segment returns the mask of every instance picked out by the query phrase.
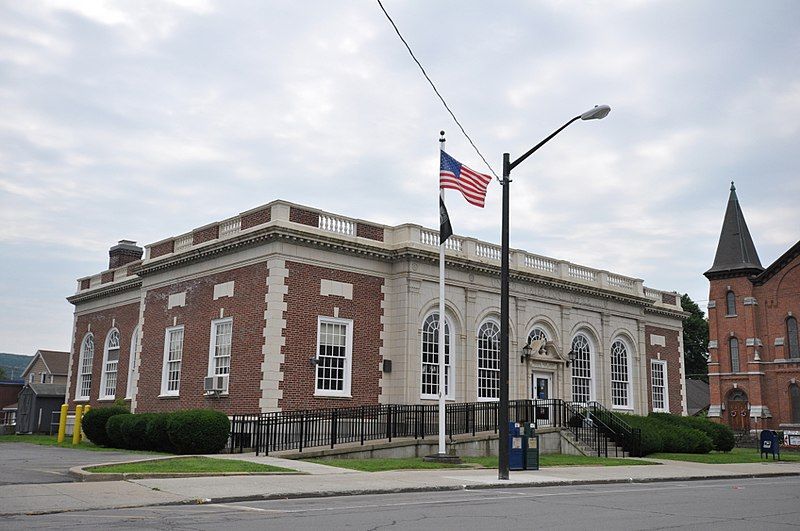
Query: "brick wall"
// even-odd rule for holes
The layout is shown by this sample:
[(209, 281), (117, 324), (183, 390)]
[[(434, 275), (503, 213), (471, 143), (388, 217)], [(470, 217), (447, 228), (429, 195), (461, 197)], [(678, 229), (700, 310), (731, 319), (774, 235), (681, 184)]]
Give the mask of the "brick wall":
[[(279, 402), (279, 407), (284, 410), (357, 406), (378, 403), (380, 373), (381, 322), (382, 278), (286, 261), (286, 268), (290, 271), (286, 281), (288, 289), (285, 299), (287, 304), (285, 337), (283, 372), (284, 378), (280, 386), (283, 391), (283, 397)], [(338, 318), (353, 319), (353, 345), (351, 379), (351, 398), (337, 398), (315, 397), (315, 368), (308, 360), (316, 355), (318, 316), (335, 317), (335, 308), (338, 308)], [(322, 279), (352, 284), (353, 288), (352, 300), (339, 296), (320, 296), (320, 284)]]
[[(73, 356), (71, 369), (72, 379), (69, 383), (70, 409), (75, 407), (76, 385), (79, 377), (78, 366), (82, 342), (90, 327), (94, 338), (94, 354), (92, 362), (92, 379), (89, 403), (94, 407), (98, 405), (108, 405), (109, 401), (98, 402), (102, 370), (102, 366), (105, 343), (108, 332), (115, 326), (120, 332), (120, 354), (117, 371), (117, 377), (116, 398), (124, 398), (127, 384), (130, 348), (130, 344), (133, 332), (138, 323), (139, 311), (139, 303), (133, 303), (107, 309), (78, 316), (76, 320), (76, 331), (74, 335)], [(86, 401), (78, 401), (77, 404), (86, 404)]]
[(153, 246), (150, 249), (150, 258), (154, 258), (174, 252), (174, 240), (169, 240)]
[(249, 229), (255, 226), (267, 223), (271, 220), (271, 208), (264, 208), (259, 210), (250, 212), (241, 216), (240, 219), (240, 226), (241, 230)]
[(106, 271), (101, 274), (101, 284), (103, 284), (113, 282), (114, 278), (114, 271)]
[(384, 229), (381, 227), (367, 224), (363, 223), (357, 223), (357, 236), (366, 238), (382, 242), (384, 241)]
[[(213, 408), (230, 414), (259, 412), (262, 355), (267, 269), (266, 263), (260, 263), (147, 291), (146, 297), (142, 338), (142, 348), (136, 412), (167, 411), (192, 408)], [(220, 309), (224, 316), (233, 318), (229, 388), (229, 395), (212, 398), (204, 396), (203, 379), (208, 373), (211, 321), (220, 318)], [(160, 398), (164, 350), (165, 330), (174, 324), (184, 325), (184, 339), (180, 383), (179, 397)], [(234, 280), (234, 295), (213, 300), (214, 285)], [(167, 308), (169, 295), (185, 291), (185, 306)]]
[[(647, 325), (645, 326), (646, 340), (647, 386), (648, 394), (647, 400), (648, 411), (652, 411), (652, 378), (650, 361), (660, 359), (666, 361), (668, 398), (670, 413), (682, 415), (682, 394), (684, 382), (681, 377), (680, 366), (679, 331)], [(652, 345), (651, 334), (665, 337), (665, 346)]]
[(318, 213), (295, 207), (290, 207), (290, 221), (293, 222), (311, 226), (318, 227), (319, 223), (319, 215)]
[(194, 231), (192, 236), (193, 238), (193, 245), (195, 245), (216, 239), (218, 238), (219, 234), (219, 225), (216, 224)]

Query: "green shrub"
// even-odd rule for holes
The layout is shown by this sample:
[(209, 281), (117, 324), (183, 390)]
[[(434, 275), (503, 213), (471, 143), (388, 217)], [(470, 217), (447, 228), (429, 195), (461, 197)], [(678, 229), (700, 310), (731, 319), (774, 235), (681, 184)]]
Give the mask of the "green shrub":
[(82, 423), (82, 429), (87, 438), (96, 445), (101, 446), (108, 446), (111, 444), (106, 431), (106, 423), (113, 416), (130, 413), (127, 408), (119, 406), (110, 406), (108, 407), (99, 407), (91, 410), (83, 416)]
[(650, 416), (664, 422), (699, 430), (706, 434), (712, 441), (714, 450), (727, 452), (733, 449), (735, 442), (733, 431), (728, 426), (710, 421), (704, 418), (696, 417), (686, 417), (663, 413), (651, 413)]
[(145, 435), (148, 448), (152, 450), (172, 453), (176, 452), (175, 446), (171, 443), (168, 432), (168, 426), (169, 418), (173, 413), (153, 413), (148, 419), (145, 431)]
[(622, 420), (635, 429), (639, 429), (641, 433), (641, 441), (640, 454), (642, 456), (663, 451), (663, 438), (660, 431), (647, 417), (629, 414), (617, 414)]
[(189, 410), (172, 413), (168, 421), (167, 428), (170, 440), (179, 454), (207, 454), (219, 452), (227, 443), (230, 432), (230, 421), (224, 413), (210, 410)]
[(148, 424), (151, 417), (155, 414), (149, 413), (137, 414), (128, 417), (124, 417), (122, 421), (122, 435), (125, 448), (135, 450), (152, 450), (156, 448), (150, 448), (150, 442), (146, 433)]
[(116, 415), (109, 418), (106, 424), (106, 433), (109, 440), (109, 445), (116, 448), (126, 448), (123, 431), (123, 422), (127, 419), (131, 418), (135, 415), (128, 413)]

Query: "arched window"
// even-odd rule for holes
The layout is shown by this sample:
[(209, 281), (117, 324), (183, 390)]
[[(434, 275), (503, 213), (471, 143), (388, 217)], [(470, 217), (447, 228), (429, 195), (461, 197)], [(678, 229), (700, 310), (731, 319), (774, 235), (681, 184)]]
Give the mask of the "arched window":
[(729, 341), (730, 356), (731, 362), (731, 372), (740, 372), (739, 346), (738, 339), (732, 336)]
[(787, 341), (789, 353), (789, 358), (800, 358), (800, 341), (798, 337), (798, 326), (796, 318), (791, 316), (786, 319)]
[(133, 390), (133, 386), (132, 382), (136, 365), (136, 354), (139, 332), (138, 325), (134, 330), (131, 341), (129, 356), (128, 373), (125, 398), (128, 399), (132, 398)]
[(613, 342), (611, 348), (611, 374), (612, 396), (612, 405), (615, 407), (621, 407), (625, 408), (629, 407), (630, 388), (629, 363), (629, 358), (628, 349), (623, 341), (618, 339)]
[(734, 291), (728, 291), (726, 295), (726, 314), (730, 316), (736, 315), (735, 296)]
[(789, 388), (789, 392), (791, 405), (792, 423), (796, 424), (800, 424), (800, 387), (796, 384), (791, 384)]
[[(439, 317), (438, 313), (432, 313), (423, 322), (421, 356), (422, 360), (421, 375), (421, 397), (425, 399), (438, 399), (439, 387)], [(453, 357), (451, 353), (451, 346), (450, 323), (445, 318), (445, 346), (444, 350), (445, 358), (445, 396), (453, 399)]]
[(543, 328), (539, 327), (535, 327), (528, 333), (528, 344), (535, 340), (541, 340), (545, 342), (549, 340), (547, 333)]
[(78, 375), (76, 387), (76, 399), (81, 400), (88, 400), (90, 396), (91, 385), (92, 381), (92, 366), (94, 351), (94, 341), (92, 333), (86, 335), (82, 343), (79, 359), (78, 368)]
[(115, 398), (117, 378), (117, 371), (120, 349), (120, 340), (119, 331), (115, 328), (110, 331), (107, 337), (104, 350), (103, 361), (101, 376), (100, 394), (99, 398), (104, 399), (111, 399)]
[(577, 334), (572, 341), (571, 349), (574, 354), (574, 360), (572, 363), (572, 401), (578, 403), (586, 403), (592, 400), (592, 388), (591, 345), (587, 337), (583, 334)]
[(500, 332), (499, 325), (493, 321), (486, 321), (479, 329), (477, 340), (477, 356), (478, 370), (477, 374), (478, 400), (497, 400), (499, 397), (499, 370), (500, 348), (499, 336)]

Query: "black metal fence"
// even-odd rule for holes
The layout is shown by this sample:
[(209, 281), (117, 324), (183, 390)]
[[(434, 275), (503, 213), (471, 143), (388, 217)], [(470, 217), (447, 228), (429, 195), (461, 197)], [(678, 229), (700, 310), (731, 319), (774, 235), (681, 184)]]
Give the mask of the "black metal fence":
[[(231, 453), (254, 449), (257, 454), (285, 450), (302, 451), (306, 448), (328, 446), (332, 448), (339, 444), (393, 439), (401, 437), (419, 439), (438, 435), (438, 405), (404, 405), (392, 404), (330, 409), (280, 412), (233, 416), (229, 446)], [(446, 432), (450, 438), (456, 435), (498, 431), (498, 402), (478, 402), (473, 403), (451, 403), (446, 405)], [(509, 419), (518, 422), (533, 422), (536, 427), (565, 427), (567, 422), (566, 402), (558, 399), (510, 401), (509, 406)]]

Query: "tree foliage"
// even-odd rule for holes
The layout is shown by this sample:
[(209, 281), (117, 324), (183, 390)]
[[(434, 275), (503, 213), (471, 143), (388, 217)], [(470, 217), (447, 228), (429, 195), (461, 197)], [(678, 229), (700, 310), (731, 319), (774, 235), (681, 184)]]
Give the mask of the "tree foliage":
[(682, 309), (691, 314), (683, 320), (683, 336), (685, 369), (687, 378), (708, 381), (708, 370), (707, 365), (708, 357), (707, 348), (709, 337), (708, 322), (702, 309), (685, 293), (681, 298)]
[(0, 380), (6, 380), (7, 378), (6, 372), (4, 367), (0, 367)]

